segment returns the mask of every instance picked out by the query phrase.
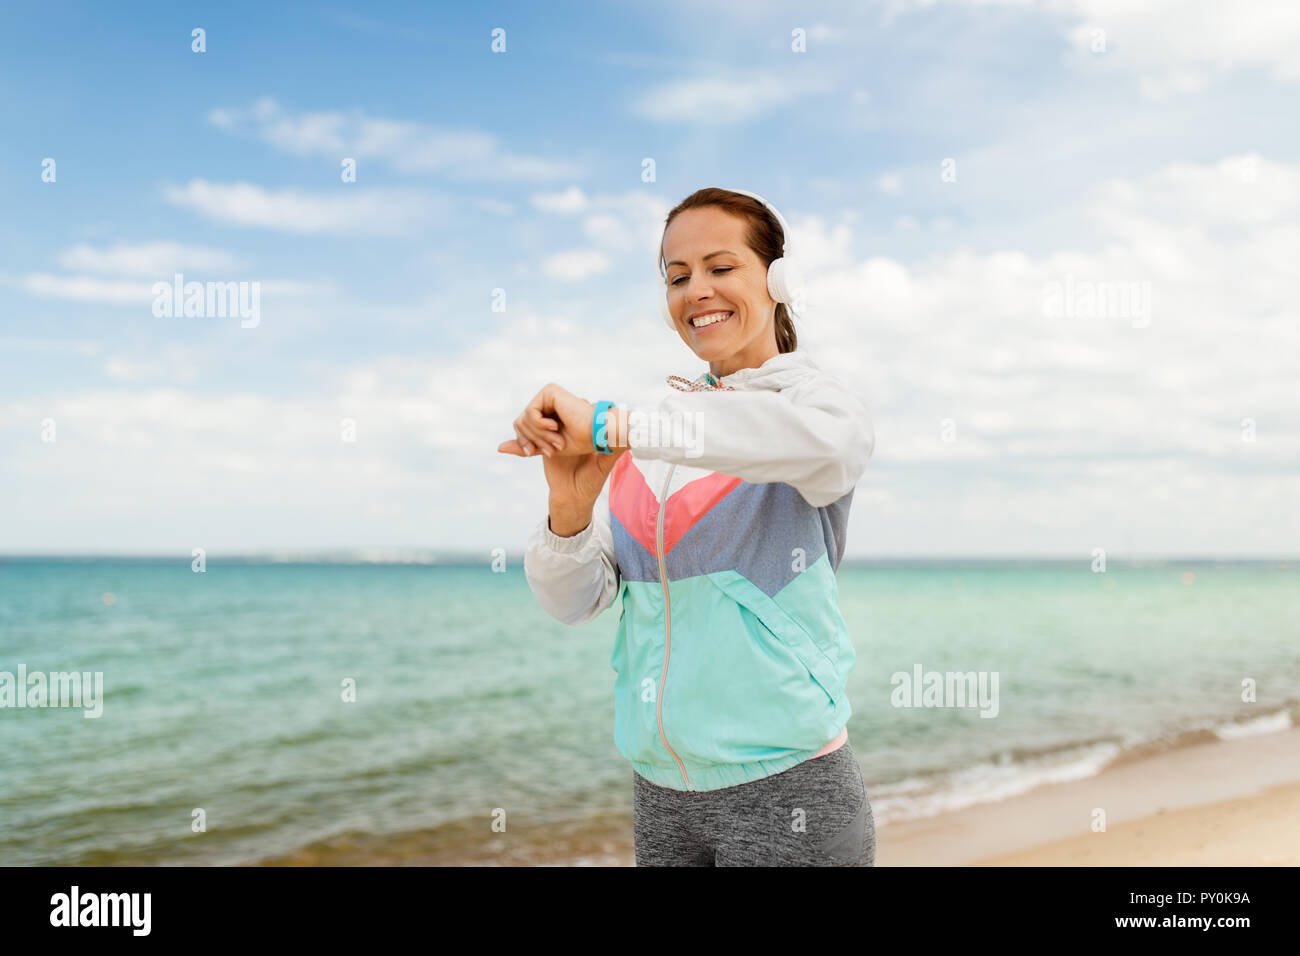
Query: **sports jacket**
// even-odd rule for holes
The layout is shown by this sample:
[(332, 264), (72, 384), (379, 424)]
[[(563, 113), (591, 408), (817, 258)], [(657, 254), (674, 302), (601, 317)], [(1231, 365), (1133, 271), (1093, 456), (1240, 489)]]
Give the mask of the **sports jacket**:
[[(610, 473), (586, 530), (567, 538), (553, 534), (545, 517), (529, 537), (524, 563), (526, 579), (538, 603), (560, 622), (579, 626), (622, 599), (612, 654), (616, 747), (640, 775), (661, 786), (698, 792), (737, 785), (783, 771), (814, 755), (844, 727), (851, 711), (844, 684), (856, 654), (839, 609), (835, 574), (842, 556), (852, 493), (874, 449), (874, 430), (867, 410), (853, 392), (797, 350), (716, 380), (706, 374), (691, 384), (704, 390), (669, 394), (659, 405), (629, 406), (629, 447)], [(639, 421), (677, 427), (638, 428)]]

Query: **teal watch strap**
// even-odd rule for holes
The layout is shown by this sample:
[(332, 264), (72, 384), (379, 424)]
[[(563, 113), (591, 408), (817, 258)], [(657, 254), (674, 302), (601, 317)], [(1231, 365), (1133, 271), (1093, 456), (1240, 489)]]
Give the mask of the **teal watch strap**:
[(604, 454), (612, 454), (613, 450), (608, 447), (605, 423), (607, 410), (615, 404), (611, 401), (598, 401), (596, 405), (593, 420), (593, 428), (592, 441), (596, 452)]

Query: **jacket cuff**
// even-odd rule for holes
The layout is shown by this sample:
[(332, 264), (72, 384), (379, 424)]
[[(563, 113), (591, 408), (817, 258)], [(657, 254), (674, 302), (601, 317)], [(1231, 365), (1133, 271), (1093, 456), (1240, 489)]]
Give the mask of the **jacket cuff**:
[(593, 536), (595, 522), (594, 517), (587, 527), (577, 534), (567, 537), (557, 535), (549, 529), (549, 514), (539, 526), (543, 542), (549, 550), (558, 553), (574, 553), (580, 551)]

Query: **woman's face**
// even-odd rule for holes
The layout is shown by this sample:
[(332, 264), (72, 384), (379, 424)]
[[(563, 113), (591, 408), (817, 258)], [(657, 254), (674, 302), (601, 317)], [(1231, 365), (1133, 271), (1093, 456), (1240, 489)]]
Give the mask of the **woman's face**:
[[(777, 353), (774, 324), (776, 304), (767, 291), (766, 267), (745, 241), (746, 222), (716, 207), (698, 207), (679, 213), (668, 226), (662, 243), (666, 263), (667, 303), (680, 336), (699, 358), (709, 362), (714, 375), (720, 377), (743, 368), (755, 368)], [(692, 316), (717, 319), (717, 313), (726, 313), (725, 319), (701, 327), (694, 324)]]

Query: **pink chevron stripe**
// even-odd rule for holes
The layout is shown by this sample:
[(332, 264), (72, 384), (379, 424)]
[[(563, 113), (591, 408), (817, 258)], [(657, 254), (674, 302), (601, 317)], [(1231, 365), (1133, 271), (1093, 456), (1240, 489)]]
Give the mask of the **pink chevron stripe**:
[[(641, 471), (632, 464), (632, 455), (626, 454), (615, 466), (609, 479), (612, 483), (610, 499), (611, 511), (632, 537), (651, 554), (656, 554), (655, 528), (658, 505), (657, 496), (647, 485)], [(669, 496), (664, 531), (664, 550), (666, 554), (723, 498), (743, 481), (739, 478), (715, 472), (692, 481)]]
[(664, 528), (664, 544), (665, 554), (671, 551), (686, 533), (708, 513), (716, 504), (743, 481), (739, 478), (715, 472), (707, 476), (692, 481), (670, 496)]
[(631, 453), (625, 453), (615, 465), (608, 480), (612, 483), (609, 500), (611, 511), (628, 533), (652, 555), (656, 553), (655, 530), (657, 498), (647, 485), (640, 470), (632, 464), (633, 459)]

